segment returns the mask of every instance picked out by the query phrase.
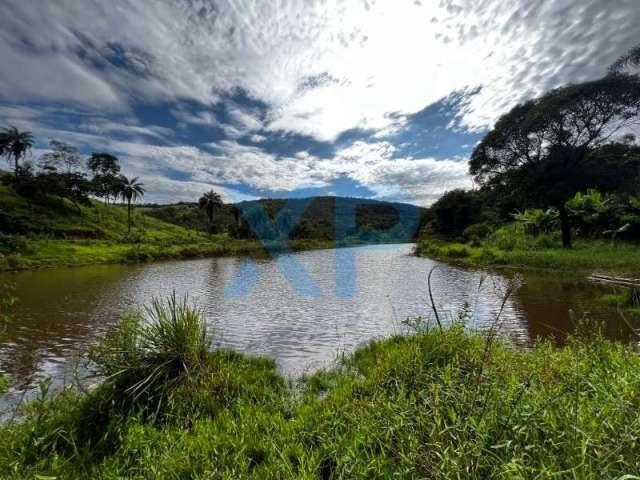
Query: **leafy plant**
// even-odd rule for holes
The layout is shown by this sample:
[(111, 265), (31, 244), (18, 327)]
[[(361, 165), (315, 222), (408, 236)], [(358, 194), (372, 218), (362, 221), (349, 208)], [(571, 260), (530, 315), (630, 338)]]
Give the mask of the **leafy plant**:
[(513, 214), (513, 218), (529, 233), (536, 236), (542, 233), (549, 233), (558, 227), (559, 214), (557, 209), (553, 208), (545, 209), (527, 209), (523, 212), (518, 211)]
[(124, 315), (114, 330), (101, 339), (100, 343), (90, 352), (90, 357), (95, 364), (99, 373), (107, 377), (106, 383), (111, 387), (114, 400), (126, 404), (133, 404), (148, 412), (150, 406), (155, 406), (155, 413), (159, 410), (162, 403), (177, 386), (206, 362), (210, 342), (201, 310), (190, 306), (186, 297), (178, 301), (175, 292), (165, 300), (153, 299), (150, 305), (144, 308), (144, 313), (130, 312)]

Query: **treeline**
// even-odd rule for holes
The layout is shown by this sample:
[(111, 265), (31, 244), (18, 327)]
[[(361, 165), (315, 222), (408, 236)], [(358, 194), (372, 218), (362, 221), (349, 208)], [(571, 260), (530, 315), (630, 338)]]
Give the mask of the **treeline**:
[(474, 149), (470, 161), (470, 173), (478, 186), (476, 190), (456, 190), (447, 193), (429, 209), (427, 222), (423, 230), (425, 234), (468, 239), (487, 234), (498, 225), (515, 220), (522, 222), (535, 235), (543, 229), (558, 229), (564, 247), (571, 247), (573, 236), (618, 236), (622, 238), (640, 239), (640, 201), (637, 196), (640, 191), (640, 148), (632, 131), (640, 118), (640, 76), (624, 71), (630, 65), (640, 66), (640, 48), (636, 48), (613, 65), (607, 75), (597, 80), (558, 88), (514, 108), (498, 120), (495, 126)]
[(185, 203), (166, 206), (147, 206), (143, 207), (145, 213), (161, 220), (188, 228), (216, 233), (227, 232), (237, 238), (258, 238), (276, 240), (287, 238), (294, 240), (310, 239), (347, 242), (401, 242), (413, 240), (417, 235), (418, 227), (425, 210), (409, 204), (383, 202), (355, 198), (315, 197), (300, 199), (266, 199), (244, 202), (234, 205), (221, 205), (213, 211), (213, 221), (209, 220), (205, 211), (196, 204)]
[(131, 212), (132, 202), (143, 196), (145, 191), (144, 186), (137, 177), (129, 178), (122, 174), (119, 159), (113, 155), (103, 152), (95, 152), (86, 160), (76, 148), (64, 142), (50, 139), (50, 151), (42, 155), (35, 163), (24, 161), (27, 153), (32, 149), (34, 142), (32, 132), (20, 131), (15, 127), (8, 127), (0, 130), (0, 156), (5, 156), (9, 163), (13, 164), (14, 170), (13, 175), (2, 176), (2, 182), (13, 189), (19, 195), (35, 202), (48, 202), (51, 196), (67, 198), (76, 204), (89, 205), (91, 197), (101, 198), (107, 203), (114, 202), (119, 198), (127, 204), (129, 230), (131, 226)]

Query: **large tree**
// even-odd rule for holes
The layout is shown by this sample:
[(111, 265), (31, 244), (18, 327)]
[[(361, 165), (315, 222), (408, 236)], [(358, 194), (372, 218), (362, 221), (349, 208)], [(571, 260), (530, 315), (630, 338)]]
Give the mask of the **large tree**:
[(11, 126), (0, 130), (0, 156), (6, 156), (9, 162), (11, 162), (13, 158), (14, 167), (14, 171), (16, 175), (18, 174), (20, 165), (19, 164), (20, 161), (32, 147), (34, 142), (32, 133), (28, 131), (19, 131), (15, 126)]
[(209, 230), (211, 234), (213, 227), (213, 216), (215, 209), (219, 208), (223, 203), (221, 198), (219, 194), (212, 190), (203, 195), (199, 200), (199, 207), (201, 210), (204, 209), (207, 215), (208, 220), (209, 224)]
[(87, 161), (87, 166), (93, 174), (92, 184), (94, 192), (96, 195), (105, 199), (107, 204), (109, 203), (109, 198), (114, 195), (120, 182), (119, 176), (120, 166), (118, 158), (108, 153), (100, 152), (94, 152)]
[(565, 203), (574, 193), (589, 187), (597, 187), (599, 172), (597, 162), (592, 161), (594, 152), (613, 140), (636, 122), (640, 113), (640, 80), (637, 76), (618, 73), (613, 73), (599, 80), (568, 86), (553, 90), (539, 98), (517, 106), (501, 118), (475, 149), (470, 159), (470, 172), (478, 183), (484, 186), (500, 187), (520, 192), (540, 207), (553, 206), (559, 209), (563, 246), (571, 248), (571, 229)]
[(62, 141), (51, 139), (50, 142), (51, 151), (44, 154), (40, 160), (40, 166), (45, 170), (50, 171), (64, 170), (67, 175), (70, 175), (76, 171), (82, 164), (82, 158), (78, 149)]

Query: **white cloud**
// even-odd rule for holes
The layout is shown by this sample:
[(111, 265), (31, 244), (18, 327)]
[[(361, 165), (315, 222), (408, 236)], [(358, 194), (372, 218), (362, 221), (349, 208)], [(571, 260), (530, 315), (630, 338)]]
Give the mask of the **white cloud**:
[[(303, 188), (330, 186), (331, 182), (341, 178), (348, 178), (370, 188), (380, 198), (408, 201), (415, 204), (426, 205), (431, 203), (447, 190), (471, 186), (465, 161), (455, 159), (451, 160), (393, 158), (394, 147), (386, 142), (373, 143), (357, 142), (338, 152), (334, 158), (322, 159), (301, 151), (293, 158), (276, 156), (257, 147), (244, 145), (230, 139), (207, 144), (207, 151), (191, 146), (165, 146), (126, 142), (112, 142), (109, 147), (123, 159), (126, 172), (144, 177), (152, 187), (155, 196), (160, 190), (169, 198), (168, 192), (177, 192), (183, 196), (193, 195), (207, 185), (240, 184), (247, 185), (260, 191), (272, 191), (289, 192)], [(161, 172), (165, 171), (187, 172), (191, 178), (186, 181), (168, 180)], [(149, 176), (149, 172), (159, 172)], [(173, 185), (169, 191), (167, 185)]]
[[(37, 2), (6, 0), (0, 8), (0, 56), (6, 66), (0, 75), (0, 91), (5, 97), (73, 101), (86, 105), (120, 107), (132, 101), (169, 101), (186, 98), (209, 106), (240, 89), (269, 106), (266, 128), (288, 130), (328, 140), (353, 127), (387, 128), (390, 124), (388, 112), (414, 112), (455, 90), (481, 86), (482, 92), (470, 100), (463, 113), (463, 124), (471, 128), (485, 127), (517, 101), (557, 85), (600, 75), (610, 62), (639, 39), (640, 13), (636, 0), (551, 0), (506, 2), (495, 0), (444, 0), (416, 4), (413, 0), (274, 2), (256, 0), (211, 2), (207, 0), (179, 1), (87, 0), (80, 9), (75, 1)], [(261, 128), (263, 121), (247, 112), (233, 111), (232, 116), (246, 131)], [(28, 47), (17, 42), (28, 37)]]
[(376, 192), (377, 198), (399, 200), (422, 205), (429, 205), (445, 192), (457, 188), (469, 188), (471, 184), (466, 161), (462, 159), (450, 159), (446, 160), (430, 158), (413, 159), (409, 158), (394, 158), (395, 147), (387, 142), (370, 143), (356, 142), (350, 146), (338, 152), (332, 163), (338, 174), (345, 175)]
[[(7, 102), (44, 102), (45, 108), (0, 106), (1, 123), (14, 123), (44, 138), (54, 137), (89, 148), (112, 148), (122, 155), (128, 168), (143, 175), (160, 192), (187, 195), (186, 187), (240, 183), (261, 191), (289, 191), (306, 187), (325, 187), (338, 178), (348, 178), (370, 188), (380, 197), (399, 197), (426, 204), (448, 189), (471, 185), (462, 159), (394, 158), (401, 146), (389, 142), (390, 135), (402, 127), (409, 115), (455, 91), (466, 92), (459, 117), (449, 125), (449, 129), (485, 129), (515, 103), (564, 83), (594, 78), (604, 73), (608, 65), (640, 39), (640, 9), (636, 0), (512, 0), (442, 0), (422, 3), (411, 0), (324, 0), (297, 2), (182, 0), (85, 0), (80, 8), (75, 0), (48, 2), (6, 0), (0, 4), (0, 98)], [(339, 150), (333, 158), (323, 160), (304, 151), (281, 157), (256, 146), (243, 145), (239, 139), (248, 138), (255, 145), (266, 141), (270, 132), (284, 130), (331, 142), (343, 132), (357, 127), (374, 130), (372, 142), (356, 142)], [(181, 128), (196, 125), (219, 128), (228, 139), (210, 145), (205, 149), (166, 143), (172, 133), (164, 127), (136, 122), (132, 107), (142, 103), (168, 105)], [(43, 122), (41, 116), (64, 112), (60, 104), (81, 112), (79, 123), (55, 128), (51, 121)], [(266, 107), (258, 112), (235, 98), (239, 91)], [(191, 175), (191, 181), (171, 180), (162, 170), (176, 170)], [(222, 100), (228, 117), (222, 123), (213, 112)], [(105, 137), (118, 134), (131, 139), (120, 143)]]

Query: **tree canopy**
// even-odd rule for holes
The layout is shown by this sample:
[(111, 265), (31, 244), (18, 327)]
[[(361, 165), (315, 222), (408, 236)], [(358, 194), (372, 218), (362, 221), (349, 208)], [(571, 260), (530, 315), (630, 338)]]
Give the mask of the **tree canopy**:
[(616, 73), (594, 81), (571, 85), (553, 90), (539, 98), (517, 106), (499, 119), (495, 126), (473, 151), (470, 161), (470, 173), (480, 185), (497, 188), (504, 187), (525, 194), (540, 206), (556, 206), (559, 210), (564, 247), (571, 246), (571, 231), (564, 203), (577, 192), (589, 187), (598, 186), (602, 166), (594, 152), (599, 151), (634, 124), (640, 114), (640, 79), (634, 75)]
[(14, 125), (0, 130), (0, 156), (6, 156), (9, 163), (13, 158), (14, 168), (14, 172), (17, 176), (20, 167), (19, 162), (32, 147), (34, 142), (32, 133), (28, 131), (19, 131)]

